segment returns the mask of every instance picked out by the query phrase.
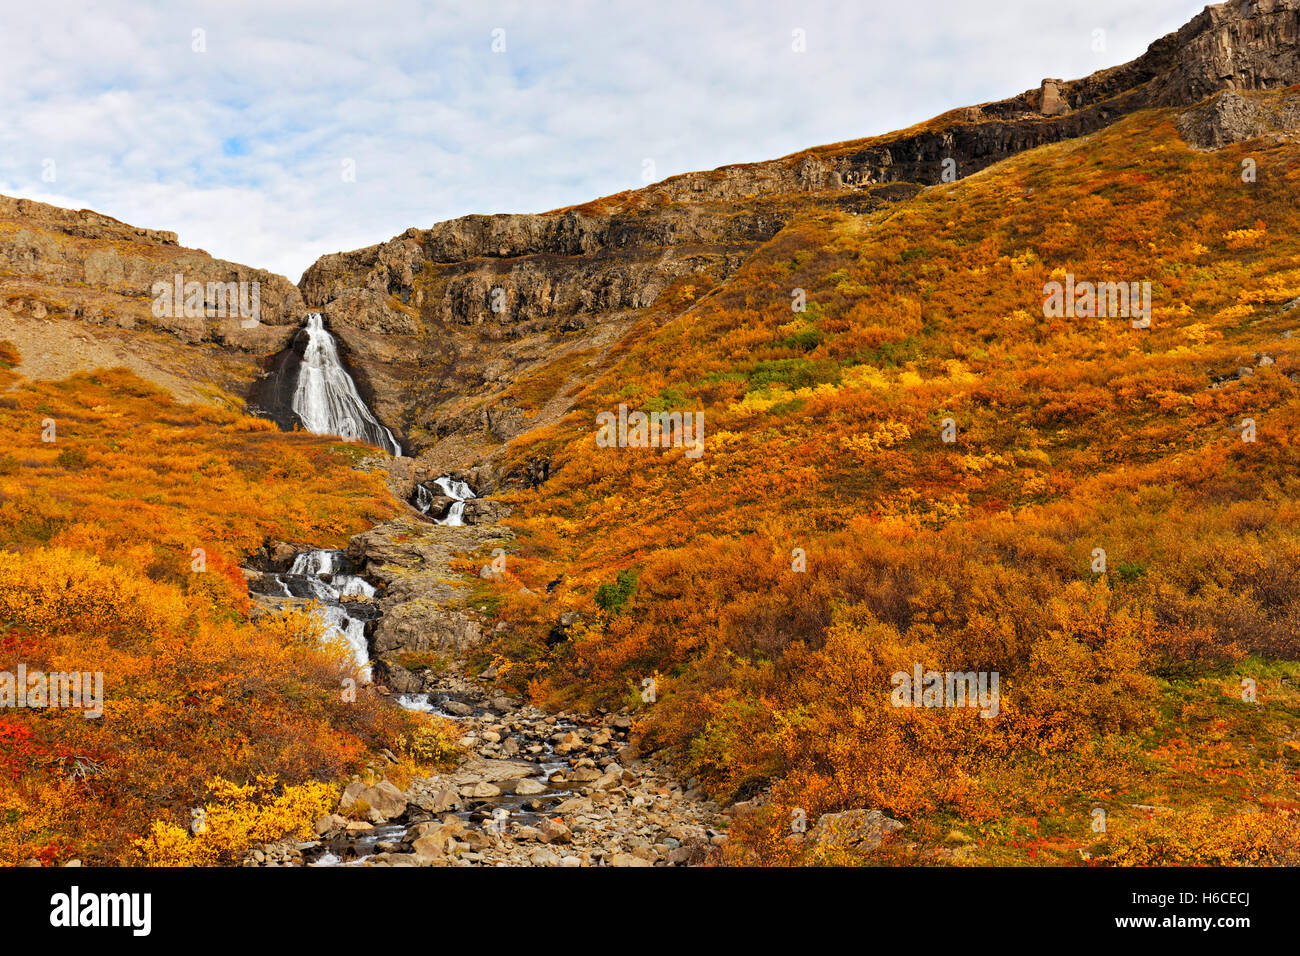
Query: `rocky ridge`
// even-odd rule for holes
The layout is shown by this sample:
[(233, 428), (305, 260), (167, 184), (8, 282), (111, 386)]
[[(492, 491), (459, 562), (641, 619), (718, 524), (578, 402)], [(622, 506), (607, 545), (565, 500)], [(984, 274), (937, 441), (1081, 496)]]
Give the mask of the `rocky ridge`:
[[(212, 258), (205, 252), (180, 246), (176, 233), (134, 227), (90, 210), (73, 211), (29, 200), (0, 196), (0, 334), (15, 341), (25, 356), (19, 371), (30, 378), (61, 377), (77, 370), (121, 364), (187, 399), (213, 395), (213, 387), (240, 396), (260, 377), (265, 356), (279, 350), (302, 320), (305, 309), (298, 289), (284, 277), (263, 270)], [(156, 281), (173, 282), (176, 275), (203, 285), (207, 316), (155, 316), (153, 286)], [(260, 322), (249, 324), (227, 303), (222, 314), (214, 294), (210, 301), (208, 284), (258, 283)]]
[[(464, 463), (492, 454), (502, 441), (563, 414), (574, 385), (599, 369), (602, 357), (639, 316), (664, 321), (690, 308), (800, 212), (819, 207), (866, 215), (913, 196), (921, 187), (972, 174), (1024, 150), (1092, 133), (1141, 108), (1194, 106), (1217, 92), (1275, 91), (1300, 81), (1300, 0), (1254, 0), (1213, 5), (1133, 61), (1071, 82), (1050, 78), (1016, 97), (953, 111), (905, 131), (801, 151), (781, 159), (690, 173), (574, 207), (537, 215), (470, 216), (406, 232), (383, 244), (321, 257), (299, 283), (305, 303), (324, 312), (368, 379), (379, 412), (422, 450), (452, 437), (487, 436)], [(522, 394), (524, 381), (549, 365), (567, 372), (550, 376), (541, 401)]]

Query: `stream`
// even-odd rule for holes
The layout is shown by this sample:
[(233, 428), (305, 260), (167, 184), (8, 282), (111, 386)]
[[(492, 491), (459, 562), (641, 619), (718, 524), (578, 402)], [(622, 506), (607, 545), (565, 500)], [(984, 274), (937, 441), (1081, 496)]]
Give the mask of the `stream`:
[[(323, 867), (365, 865), (374, 858), (412, 857), (401, 852), (413, 825), (456, 818), (471, 830), (495, 830), (495, 839), (541, 826), (557, 826), (560, 805), (590, 790), (596, 755), (613, 767), (608, 732), (603, 743), (583, 744), (574, 757), (582, 724), (550, 715), (503, 696), (488, 696), (459, 678), (443, 678), (442, 686), (428, 693), (397, 695), (393, 703), (408, 710), (436, 715), (459, 723), (470, 758), (454, 770), (424, 783), (439, 789), (410, 794), (399, 824), (380, 814), (371, 825), (357, 821), (325, 831), (321, 839), (298, 843), (295, 851), (304, 865)], [(401, 444), (367, 407), (320, 313), (312, 313), (263, 384), (264, 407), (282, 426), (365, 441), (400, 457)], [(343, 550), (313, 549), (296, 552), (290, 562), (251, 578), (250, 590), (291, 603), (314, 602), (333, 636), (346, 645), (365, 682), (372, 680), (367, 624), (380, 616), (375, 588)], [(416, 485), (410, 502), (438, 525), (463, 526), (466, 503), (476, 496), (465, 480), (447, 475)], [(575, 765), (585, 764), (585, 787), (569, 782)], [(659, 797), (644, 792), (636, 798), (648, 807)], [(462, 853), (464, 860), (483, 859), (482, 854)]]
[(370, 652), (365, 633), (366, 622), (379, 616), (378, 606), (372, 601), (376, 593), (374, 585), (358, 575), (342, 550), (310, 550), (297, 553), (288, 571), (264, 574), (250, 584), (250, 590), (271, 596), (315, 601), (331, 635), (345, 642), (361, 672), (362, 681), (371, 681)]

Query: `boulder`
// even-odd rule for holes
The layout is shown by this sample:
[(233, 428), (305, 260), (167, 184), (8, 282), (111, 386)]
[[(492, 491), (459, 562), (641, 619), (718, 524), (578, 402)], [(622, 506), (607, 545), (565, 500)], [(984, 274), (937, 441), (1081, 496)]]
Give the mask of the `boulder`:
[(520, 780), (515, 787), (515, 794), (522, 796), (535, 796), (548, 792), (548, 786), (533, 778), (525, 778)]
[(475, 498), (466, 501), (463, 516), (464, 522), (469, 525), (488, 525), (497, 523), (510, 516), (512, 510), (510, 506), (505, 503), (485, 498)]
[(457, 809), (461, 806), (460, 796), (456, 790), (444, 787), (440, 788), (420, 789), (414, 788), (408, 799), (409, 804), (425, 812), (437, 814)]
[(542, 842), (549, 844), (563, 844), (572, 842), (572, 832), (565, 824), (560, 821), (544, 817), (538, 823), (536, 828), (540, 834)]
[(823, 814), (807, 834), (806, 841), (813, 858), (839, 854), (854, 856), (875, 851), (889, 835), (903, 829), (904, 825), (877, 810), (856, 809), (837, 813)]
[(380, 818), (378, 823), (397, 818), (407, 811), (407, 801), (404, 793), (389, 781), (385, 779), (375, 786), (367, 786), (357, 781), (350, 783), (345, 789), (339, 804), (339, 812), (345, 814), (354, 809), (358, 803), (363, 803), (369, 808), (369, 812)]

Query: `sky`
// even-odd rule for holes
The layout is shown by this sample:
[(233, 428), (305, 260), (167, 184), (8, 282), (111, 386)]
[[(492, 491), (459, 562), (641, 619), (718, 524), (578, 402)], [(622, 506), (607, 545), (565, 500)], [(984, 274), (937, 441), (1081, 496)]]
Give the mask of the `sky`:
[(1047, 77), (1074, 78), (1138, 57), (1149, 43), (1189, 21), (1205, 4), (1178, 0), (991, 0), (735, 2), (724, 0), (388, 2), (161, 2), (113, 0), (6, 2), (0, 36), (0, 193), (104, 213), (137, 226), (178, 231), (183, 245), (297, 278), (319, 255), (376, 244), (408, 229), (472, 213), (539, 212), (582, 202), (687, 171), (774, 158), (808, 147), (902, 129), (950, 109), (1019, 94)]

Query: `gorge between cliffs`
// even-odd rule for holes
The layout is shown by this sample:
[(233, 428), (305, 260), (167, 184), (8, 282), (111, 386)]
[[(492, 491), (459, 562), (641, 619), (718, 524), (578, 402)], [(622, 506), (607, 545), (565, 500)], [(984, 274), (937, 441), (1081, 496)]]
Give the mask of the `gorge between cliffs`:
[[(546, 713), (492, 687), (493, 667), (476, 678), (459, 676), (480, 627), (471, 608), (456, 608), (450, 552), (509, 537), (507, 529), (479, 523), (488, 515), (466, 481), (452, 474), (416, 482), (409, 494), (410, 514), (355, 537), (346, 550), (308, 549), (282, 542), (265, 545), (244, 571), (263, 614), (303, 605), (323, 617), (326, 639), (340, 641), (353, 657), (363, 684), (377, 676), (392, 705), (456, 722), (467, 758), (449, 773), (392, 784), (382, 762), (352, 780), (335, 812), (315, 822), (315, 838), (270, 844), (248, 850), (243, 863), (250, 866), (610, 865), (620, 867), (698, 864), (713, 860), (726, 838), (727, 817), (696, 789), (684, 787), (658, 761), (647, 763), (629, 734), (634, 722), (627, 712)], [(260, 389), (267, 410), (284, 426), (371, 444), (400, 458), (401, 446), (365, 405), (319, 313), (312, 313)], [(411, 671), (399, 663), (409, 654), (443, 654), (440, 670)], [(465, 523), (466, 505), (476, 505)], [(482, 574), (499, 574), (485, 564)]]

